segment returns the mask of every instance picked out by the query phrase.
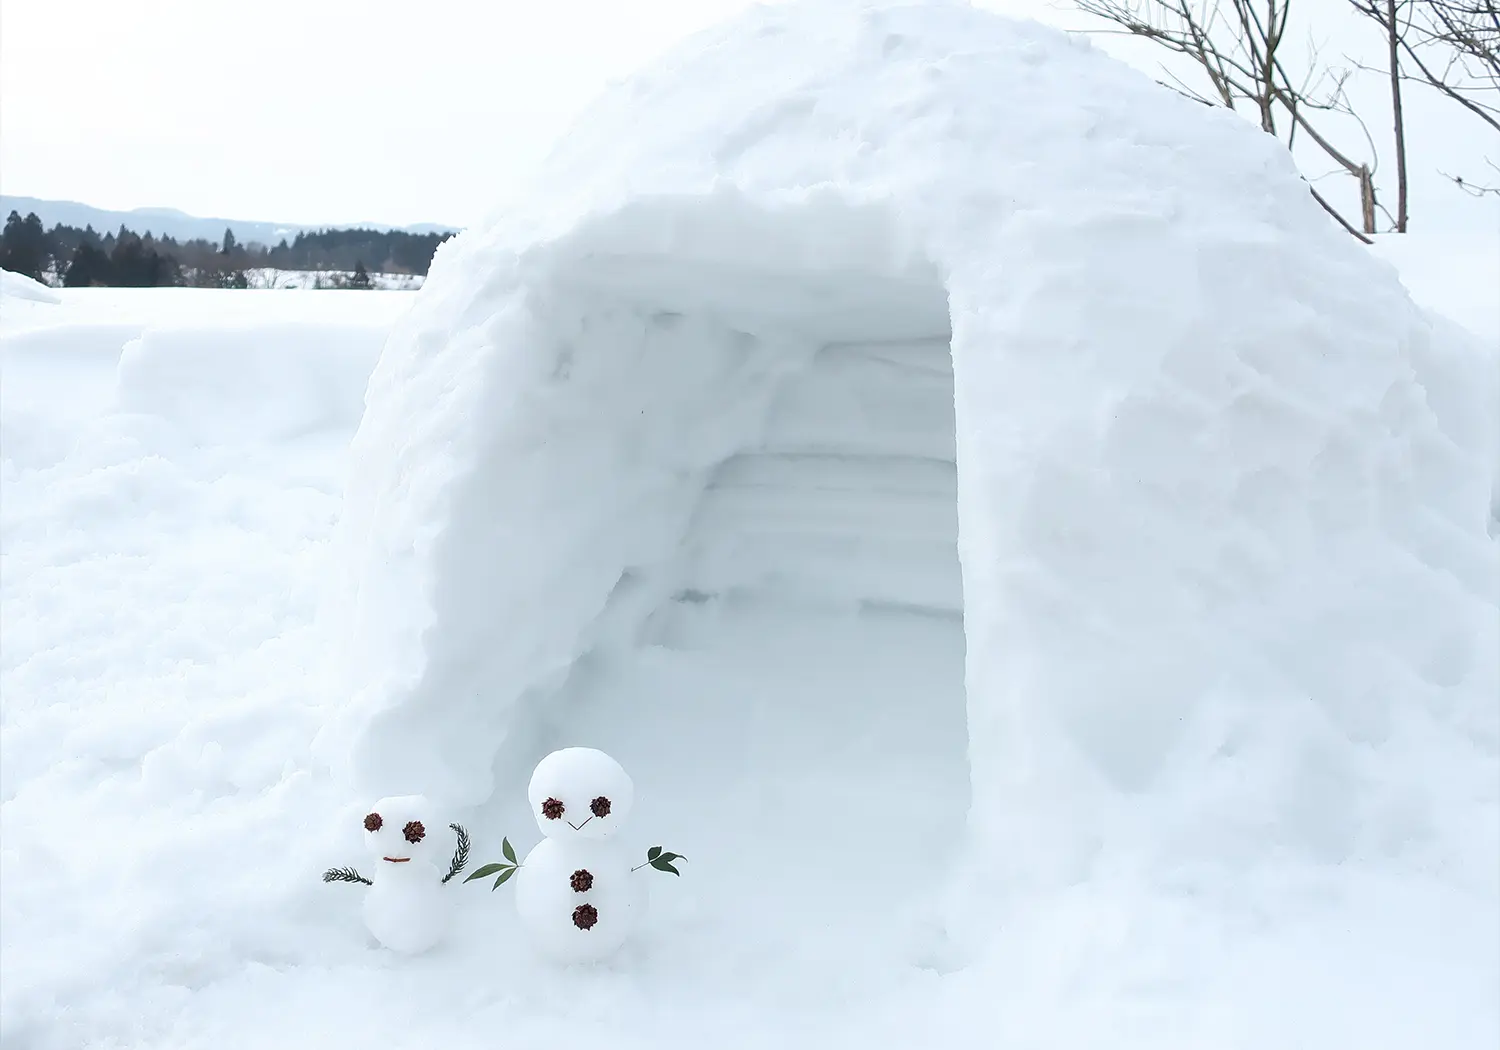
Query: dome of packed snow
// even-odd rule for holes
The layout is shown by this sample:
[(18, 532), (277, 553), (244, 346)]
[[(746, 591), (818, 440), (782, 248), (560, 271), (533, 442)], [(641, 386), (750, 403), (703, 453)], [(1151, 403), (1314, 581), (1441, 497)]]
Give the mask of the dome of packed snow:
[[(993, 889), (1064, 885), (1115, 861), (1152, 874), (1246, 868), (1270, 852), (1320, 863), (1448, 850), (1452, 820), (1494, 840), (1463, 792), (1487, 770), (1497, 733), (1496, 358), (1459, 328), (1415, 308), (1392, 270), (1328, 220), (1280, 145), (1233, 113), (1198, 105), (1060, 32), (953, 4), (811, 2), (757, 9), (692, 39), (596, 101), (519, 195), (440, 250), (413, 311), (398, 324), (370, 381), (341, 523), (342, 580), (332, 613), (347, 704), (320, 744), (354, 789), (478, 805), (499, 788), (519, 796), (534, 759), (554, 745), (595, 742), (653, 781), (644, 741), (656, 740), (691, 781), (724, 812), (791, 770), (838, 762), (889, 719), (906, 719), (892, 750), (855, 759), (919, 798), (967, 847), (944, 864)], [(1418, 780), (1383, 759), (1420, 742), (1452, 775)], [(899, 772), (929, 745), (949, 804)], [(868, 798), (844, 798), (830, 776), (827, 812), (862, 822)], [(802, 753), (756, 729), (763, 722), (829, 742)], [(956, 725), (959, 740), (928, 741), (926, 725)], [(591, 718), (588, 742), (561, 728)]]

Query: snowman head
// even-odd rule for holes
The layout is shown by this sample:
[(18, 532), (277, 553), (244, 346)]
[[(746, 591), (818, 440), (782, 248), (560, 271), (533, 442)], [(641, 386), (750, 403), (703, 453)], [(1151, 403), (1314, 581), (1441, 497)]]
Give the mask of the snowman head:
[(607, 754), (592, 748), (573, 747), (553, 752), (538, 764), (529, 783), (528, 795), (534, 817), (544, 836), (553, 839), (604, 839), (615, 833), (626, 818), (633, 802), (633, 783), (621, 766)]
[(385, 864), (404, 866), (414, 861), (432, 863), (439, 859), (442, 850), (437, 833), (439, 826), (431, 819), (431, 806), (425, 797), (418, 795), (381, 798), (363, 818), (366, 845), (372, 855)]

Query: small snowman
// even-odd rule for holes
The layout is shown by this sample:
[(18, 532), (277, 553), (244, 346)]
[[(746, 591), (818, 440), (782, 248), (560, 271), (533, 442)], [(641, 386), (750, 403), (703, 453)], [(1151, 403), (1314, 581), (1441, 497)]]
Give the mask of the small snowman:
[(322, 875), (325, 882), (357, 882), (371, 887), (363, 903), (363, 919), (370, 933), (385, 947), (403, 954), (419, 954), (436, 945), (448, 929), (450, 906), (441, 888), (466, 866), (470, 847), (469, 835), (459, 824), (448, 825), (457, 835), (457, 847), (444, 874), (438, 867), (439, 849), (425, 819), (432, 812), (427, 798), (418, 795), (382, 798), (363, 819), (366, 846), (379, 862), (377, 875), (372, 881), (351, 868), (330, 869)]
[(544, 839), (518, 865), (508, 840), (503, 845), (508, 864), (486, 865), (470, 876), (470, 880), (499, 872), (495, 887), (516, 876), (516, 906), (522, 927), (539, 952), (559, 962), (597, 961), (613, 953), (624, 944), (646, 908), (644, 886), (631, 873), (645, 866), (679, 875), (671, 862), (684, 858), (652, 846), (646, 862), (632, 868), (628, 848), (615, 837), (635, 801), (633, 782), (618, 762), (602, 751), (574, 746), (551, 753), (538, 764), (528, 786), (529, 802)]

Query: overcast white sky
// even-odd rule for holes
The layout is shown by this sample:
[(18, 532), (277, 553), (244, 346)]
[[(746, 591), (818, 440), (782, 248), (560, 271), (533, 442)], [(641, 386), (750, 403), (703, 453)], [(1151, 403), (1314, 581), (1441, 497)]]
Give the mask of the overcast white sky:
[[(169, 206), (201, 216), (316, 224), (441, 222), (461, 226), (488, 211), (506, 182), (541, 155), (575, 112), (611, 81), (627, 75), (686, 35), (749, 6), (747, 0), (222, 0), (0, 0), (0, 191), (109, 207)], [(1484, 136), (1437, 105), (1414, 106), (1414, 174), (1421, 176), (1426, 213), (1470, 214), (1435, 174), (1438, 166), (1473, 169)], [(1298, 0), (1331, 15), (1324, 25), (1345, 37), (1333, 51), (1364, 45), (1344, 0)], [(1066, 0), (978, 0), (980, 6), (1030, 13), (1058, 22)], [(1386, 120), (1376, 82), (1370, 120), (1377, 134)], [(1109, 49), (1129, 56), (1132, 42), (1107, 41)], [(1151, 68), (1150, 50), (1135, 63)]]
[(463, 223), (483, 212), (495, 199), (495, 183), (542, 152), (568, 118), (611, 80), (625, 75), (682, 37), (748, 5), (742, 0), (253, 0), (0, 0), (0, 188), (9, 193), (82, 201), (102, 207), (172, 206), (194, 214), (308, 223), (358, 221)]

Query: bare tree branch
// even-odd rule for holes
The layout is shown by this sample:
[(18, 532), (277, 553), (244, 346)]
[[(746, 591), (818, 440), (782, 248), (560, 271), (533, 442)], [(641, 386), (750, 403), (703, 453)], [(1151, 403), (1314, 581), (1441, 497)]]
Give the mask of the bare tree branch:
[(1387, 74), (1402, 81), (1423, 83), (1439, 92), (1500, 133), (1500, 0), (1401, 0), (1399, 5), (1391, 0), (1349, 0), (1356, 11), (1379, 24), (1390, 42)]
[(1372, 238), (1359, 231), (1338, 213), (1315, 188), (1310, 187), (1311, 193), (1314, 198), (1339, 224), (1343, 228), (1352, 235), (1365, 244), (1373, 244)]
[[(1292, 77), (1282, 51), (1290, 23), (1291, 0), (1076, 0), (1079, 10), (1193, 60), (1208, 78), (1212, 94), (1195, 91), (1170, 74), (1185, 94), (1203, 103), (1212, 100), (1232, 110), (1242, 103), (1252, 108), (1263, 131), (1284, 139), (1290, 149), (1302, 133), (1359, 183), (1363, 233), (1373, 233), (1377, 206), (1372, 175), (1375, 148), (1368, 130), (1349, 104), (1344, 89), (1350, 72), (1324, 67), (1313, 46), (1302, 77)], [(1366, 138), (1370, 162), (1354, 159), (1315, 124), (1309, 113), (1328, 112), (1355, 118)], [(1353, 229), (1322, 195), (1313, 192), (1319, 203), (1353, 233)], [(1446, 2), (1490, 2), (1494, 0), (1442, 0)]]
[[(1495, 0), (1350, 0), (1352, 8), (1378, 25), (1386, 39), (1385, 69), (1376, 70), (1360, 64), (1359, 68), (1379, 72), (1389, 79), (1398, 174), (1398, 206), (1395, 230), (1405, 232), (1408, 226), (1406, 149), (1402, 84), (1419, 83), (1437, 91), (1492, 129), (1500, 133), (1500, 3)], [(1441, 172), (1463, 191), (1477, 197), (1500, 192), (1498, 188), (1466, 182), (1462, 177)]]
[(1401, 21), (1398, 15), (1397, 0), (1386, 0), (1386, 22), (1390, 85), (1392, 98), (1393, 134), (1397, 169), (1398, 199), (1395, 227), (1397, 232), (1406, 233), (1408, 224), (1408, 187), (1403, 106), (1400, 70)]
[[(1464, 192), (1475, 197), (1482, 197), (1491, 195), (1500, 196), (1500, 184), (1490, 185), (1473, 183), (1459, 176), (1439, 171), (1440, 174), (1454, 182)], [(1492, 161), (1487, 161), (1488, 166), (1500, 177), (1500, 166)]]

